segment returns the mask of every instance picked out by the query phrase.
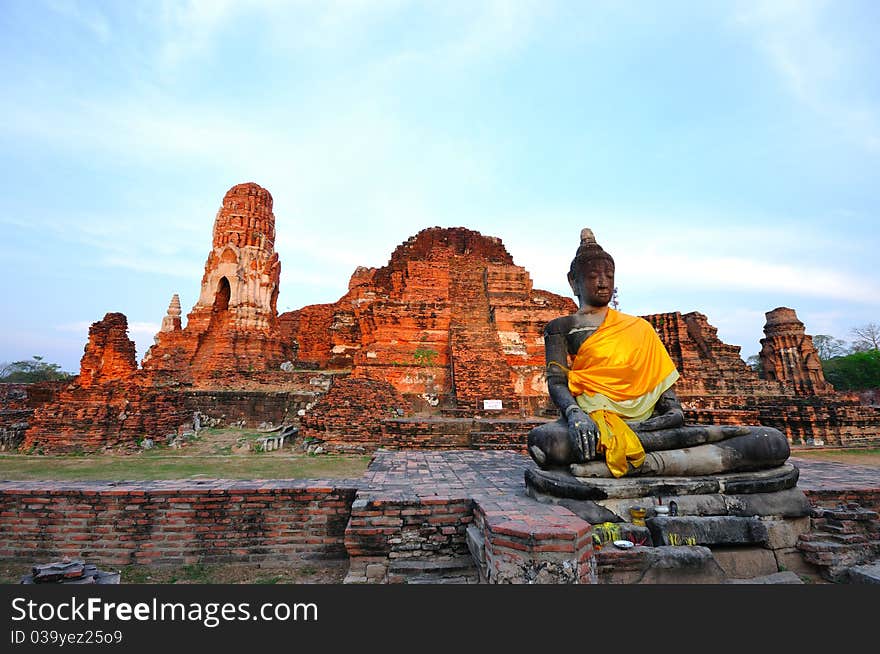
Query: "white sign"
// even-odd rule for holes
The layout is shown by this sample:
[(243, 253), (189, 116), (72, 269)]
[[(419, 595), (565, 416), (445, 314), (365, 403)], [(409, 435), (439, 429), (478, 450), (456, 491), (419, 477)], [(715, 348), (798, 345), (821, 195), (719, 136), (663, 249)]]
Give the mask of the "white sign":
[(499, 410), (503, 409), (501, 400), (484, 400), (483, 402), (484, 406), (484, 410)]

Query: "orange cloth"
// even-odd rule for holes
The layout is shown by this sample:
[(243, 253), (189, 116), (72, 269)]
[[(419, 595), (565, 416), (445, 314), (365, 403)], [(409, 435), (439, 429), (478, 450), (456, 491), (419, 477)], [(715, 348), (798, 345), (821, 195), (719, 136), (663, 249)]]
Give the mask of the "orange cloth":
[(569, 389), (575, 397), (583, 393), (590, 395), (600, 393), (612, 400), (618, 401), (635, 399), (651, 391), (676, 369), (658, 335), (647, 321), (639, 317), (627, 315), (609, 308), (605, 319), (596, 332), (584, 341), (575, 357), (568, 375)]
[[(585, 394), (590, 397), (599, 394), (616, 402), (631, 401), (632, 411), (638, 404), (641, 413), (650, 408), (662, 392), (676, 380), (677, 374), (675, 366), (658, 335), (647, 321), (609, 308), (603, 323), (581, 346), (568, 373), (569, 389), (575, 397)], [(598, 451), (604, 453), (607, 466), (615, 478), (626, 474), (629, 464), (637, 468), (643, 464), (645, 457), (644, 449), (638, 437), (616, 412), (600, 408), (589, 413), (599, 428)], [(636, 414), (625, 416), (633, 418)]]

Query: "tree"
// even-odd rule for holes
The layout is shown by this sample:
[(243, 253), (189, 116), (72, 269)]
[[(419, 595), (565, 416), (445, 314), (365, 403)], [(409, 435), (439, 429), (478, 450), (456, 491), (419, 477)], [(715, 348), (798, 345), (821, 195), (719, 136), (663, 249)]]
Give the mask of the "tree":
[(820, 360), (825, 361), (835, 357), (842, 356), (849, 354), (848, 348), (846, 342), (829, 335), (820, 334), (813, 336), (812, 340), (818, 354)]
[(846, 356), (833, 358), (823, 362), (823, 372), (827, 380), (839, 391), (866, 390), (880, 388), (880, 350), (875, 349), (866, 351), (855, 352)]
[(62, 370), (59, 364), (43, 362), (43, 357), (34, 355), (31, 360), (3, 363), (0, 367), (0, 382), (7, 383), (31, 383), (45, 381), (65, 380), (71, 378), (71, 374)]
[(853, 350), (860, 352), (869, 351), (871, 350), (876, 351), (880, 350), (880, 324), (872, 322), (863, 326), (852, 328), (851, 333), (855, 338), (853, 342)]
[(749, 356), (746, 360), (746, 364), (754, 371), (760, 376), (763, 372), (763, 367), (762, 362), (760, 356), (756, 354), (756, 355)]

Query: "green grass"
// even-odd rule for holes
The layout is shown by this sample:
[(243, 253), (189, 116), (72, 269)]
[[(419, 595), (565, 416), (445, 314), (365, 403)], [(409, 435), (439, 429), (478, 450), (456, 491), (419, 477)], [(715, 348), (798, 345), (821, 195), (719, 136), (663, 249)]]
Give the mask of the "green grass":
[(196, 477), (239, 479), (291, 479), (360, 477), (366, 470), (370, 457), (366, 456), (279, 454), (229, 456), (203, 455), (187, 455), (185, 451), (163, 450), (162, 454), (149, 452), (132, 455), (101, 455), (83, 456), (79, 455), (39, 456), (17, 454), (0, 455), (0, 480), (32, 480), (93, 481), (182, 479)]
[(833, 449), (829, 448), (829, 449), (807, 450), (809, 451), (797, 450), (793, 450), (799, 455), (803, 453), (814, 454), (820, 456), (834, 456), (842, 454), (847, 455), (858, 455), (867, 457), (880, 455), (880, 448), (847, 448)]

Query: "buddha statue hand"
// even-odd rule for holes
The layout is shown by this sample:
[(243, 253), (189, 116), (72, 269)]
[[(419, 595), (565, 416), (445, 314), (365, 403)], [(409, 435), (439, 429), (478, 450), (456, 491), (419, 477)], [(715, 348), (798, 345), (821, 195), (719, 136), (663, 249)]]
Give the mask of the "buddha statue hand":
[(673, 389), (667, 389), (660, 397), (655, 405), (653, 415), (645, 420), (637, 422), (626, 421), (628, 425), (635, 431), (640, 432), (679, 428), (684, 425), (684, 412)]
[(640, 422), (628, 422), (629, 426), (635, 431), (652, 431), (664, 429), (673, 429), (684, 425), (684, 417), (683, 412), (679, 409), (671, 409), (666, 412), (652, 417)]
[(581, 463), (595, 459), (599, 432), (597, 424), (577, 405), (575, 404), (568, 407), (565, 412), (568, 423), (568, 432), (573, 452), (578, 463)]

